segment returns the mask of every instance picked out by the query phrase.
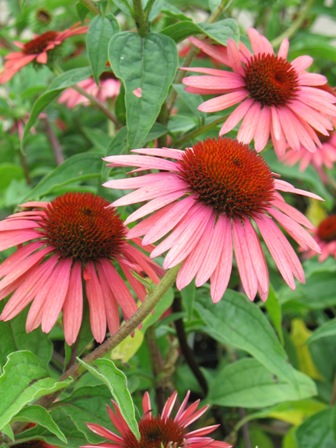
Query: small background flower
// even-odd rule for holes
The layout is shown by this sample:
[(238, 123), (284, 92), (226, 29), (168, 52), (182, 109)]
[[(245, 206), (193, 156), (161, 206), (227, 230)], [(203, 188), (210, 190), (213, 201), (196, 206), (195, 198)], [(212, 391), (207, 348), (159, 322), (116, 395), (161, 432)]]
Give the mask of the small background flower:
[[(85, 90), (89, 94), (95, 97), (100, 101), (105, 102), (109, 98), (116, 98), (119, 94), (121, 85), (119, 80), (115, 78), (112, 72), (104, 72), (100, 77), (99, 85), (97, 85), (92, 76), (91, 77), (78, 83), (78, 86)], [(69, 108), (73, 108), (80, 104), (87, 107), (90, 103), (88, 99), (72, 88), (67, 88), (61, 95), (58, 102), (65, 104)]]
[(78, 26), (77, 24), (62, 32), (54, 31), (48, 31), (38, 36), (24, 44), (20, 42), (15, 42), (15, 45), (20, 48), (20, 51), (8, 53), (5, 57), (5, 64), (3, 69), (0, 73), (0, 84), (3, 84), (7, 82), (19, 71), (25, 66), (34, 61), (39, 64), (46, 64), (48, 61), (48, 54), (57, 47), (61, 45), (68, 38), (75, 35), (86, 33), (88, 28), (87, 26)]
[[(321, 262), (325, 261), (329, 256), (335, 258), (336, 258), (336, 215), (330, 215), (321, 221), (320, 223), (313, 231), (314, 236), (321, 249), (321, 252), (318, 259)], [(309, 250), (305, 252), (306, 258), (310, 258), (316, 255), (316, 252)]]
[(336, 132), (332, 131), (329, 136), (319, 136), (322, 144), (320, 148), (317, 149), (317, 151), (313, 153), (303, 147), (301, 147), (300, 151), (295, 151), (291, 149), (287, 151), (283, 159), (283, 162), (291, 166), (299, 162), (300, 171), (304, 171), (309, 165), (313, 166), (319, 174), (324, 183), (328, 181), (323, 168), (332, 169), (336, 160)]
[(152, 408), (148, 392), (146, 392), (142, 400), (143, 416), (139, 423), (139, 430), (141, 438), (138, 442), (123, 417), (117, 404), (112, 400), (112, 409), (107, 406), (107, 410), (112, 423), (119, 434), (112, 431), (99, 425), (87, 422), (87, 426), (95, 433), (110, 441), (107, 443), (100, 443), (99, 445), (87, 445), (81, 448), (91, 448), (95, 446), (99, 446), (102, 448), (114, 447), (131, 448), (177, 448), (181, 447), (200, 448), (231, 448), (230, 444), (223, 442), (216, 441), (207, 435), (211, 434), (219, 425), (207, 426), (203, 428), (188, 432), (187, 428), (204, 414), (209, 406), (205, 406), (197, 410), (199, 403), (199, 399), (188, 407), (188, 402), (190, 393), (188, 392), (177, 412), (174, 418), (171, 416), (177, 397), (177, 392), (174, 392), (168, 399), (161, 414), (157, 417), (152, 415)]

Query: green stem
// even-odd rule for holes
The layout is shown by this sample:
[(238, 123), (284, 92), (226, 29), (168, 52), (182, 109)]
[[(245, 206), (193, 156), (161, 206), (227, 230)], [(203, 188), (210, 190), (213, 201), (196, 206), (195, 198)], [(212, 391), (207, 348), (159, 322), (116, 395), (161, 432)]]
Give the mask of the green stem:
[(90, 11), (96, 15), (100, 15), (100, 9), (91, 1), (93, 0), (79, 0), (81, 4), (87, 8)]
[[(157, 304), (170, 287), (173, 285), (177, 276), (180, 266), (178, 265), (169, 270), (159, 283), (148, 295), (145, 301), (130, 319), (129, 319), (120, 327), (118, 331), (92, 352), (85, 357), (84, 356), (83, 362), (90, 363), (95, 360), (104, 356), (117, 346), (134, 331), (136, 330), (143, 321), (153, 310)], [(84, 372), (79, 362), (75, 362), (60, 378), (59, 381), (63, 381), (70, 377), (77, 379)], [(43, 397), (35, 403), (48, 409), (60, 392)], [(12, 429), (14, 433), (18, 433), (24, 430), (27, 425), (19, 422), (13, 425)]]
[[(224, 10), (231, 0), (222, 0), (218, 6), (208, 18), (206, 22), (210, 24), (215, 22)], [(178, 93), (173, 89), (167, 101), (167, 105), (164, 126), (168, 122), (171, 112), (177, 99)], [(193, 46), (190, 50), (183, 63), (183, 67), (189, 67), (199, 51), (199, 49)], [(176, 76), (174, 83), (176, 84), (180, 84), (182, 80), (185, 76), (185, 71), (179, 71)]]
[(148, 33), (149, 29), (148, 28), (148, 24), (146, 16), (142, 7), (142, 3), (141, 0), (133, 0), (133, 17), (135, 21), (137, 27), (138, 33), (141, 37), (145, 37)]
[(148, 23), (149, 16), (153, 6), (156, 0), (149, 0), (145, 8), (145, 16)]
[(186, 134), (182, 137), (174, 142), (175, 147), (179, 147), (190, 140), (202, 134), (207, 131), (211, 130), (212, 129), (219, 124), (223, 124), (225, 117), (224, 119), (225, 115), (221, 117), (216, 119), (210, 123), (209, 123)]
[(275, 47), (279, 46), (282, 41), (286, 38), (289, 38), (295, 34), (301, 26), (306, 18), (310, 9), (312, 6), (314, 2), (314, 0), (307, 0), (307, 1), (303, 7), (301, 5), (299, 8), (298, 16), (287, 30), (271, 41), (272, 45)]
[(113, 122), (116, 126), (117, 127), (119, 127), (119, 123), (117, 119), (104, 104), (95, 97), (87, 92), (79, 86), (77, 85), (73, 85), (75, 86), (70, 87), (85, 97), (90, 100), (90, 102), (96, 106), (100, 111), (104, 113), (107, 118)]

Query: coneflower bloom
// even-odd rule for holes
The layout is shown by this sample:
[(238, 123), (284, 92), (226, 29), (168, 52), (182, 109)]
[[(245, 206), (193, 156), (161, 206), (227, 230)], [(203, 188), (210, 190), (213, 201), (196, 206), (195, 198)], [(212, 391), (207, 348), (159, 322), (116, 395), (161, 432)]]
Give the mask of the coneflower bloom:
[(182, 79), (188, 92), (200, 94), (216, 94), (216, 97), (206, 101), (199, 106), (199, 110), (206, 112), (217, 112), (238, 105), (225, 121), (220, 131), (220, 136), (228, 133), (242, 121), (236, 138), (247, 145), (254, 139), (255, 148), (258, 152), (264, 149), (270, 136), (278, 157), (282, 156), (288, 146), (298, 151), (302, 145), (313, 152), (321, 145), (316, 132), (327, 135), (332, 126), (327, 116), (336, 116), (335, 95), (316, 87), (328, 82), (324, 75), (309, 73), (305, 70), (314, 62), (310, 56), (299, 56), (291, 62), (287, 61), (289, 43), (287, 39), (283, 41), (276, 56), (272, 47), (268, 40), (254, 29), (249, 29), (248, 34), (253, 52), (240, 42), (239, 46), (232, 40), (228, 41), (226, 53), (220, 52), (207, 44), (192, 37), (192, 43), (213, 58), (232, 69), (231, 71), (208, 68), (185, 68), (185, 70), (202, 73), (206, 76), (192, 76)]
[(199, 404), (199, 400), (187, 407), (189, 396), (189, 391), (173, 419), (171, 414), (177, 398), (177, 392), (174, 392), (168, 399), (161, 414), (157, 417), (152, 415), (152, 408), (149, 395), (146, 391), (143, 398), (142, 405), (144, 414), (138, 425), (141, 438), (137, 440), (123, 417), (117, 404), (112, 400), (112, 409), (107, 406), (107, 410), (112, 423), (119, 434), (117, 434), (110, 430), (99, 425), (87, 422), (87, 426), (95, 433), (103, 437), (109, 441), (98, 445), (87, 445), (81, 448), (92, 448), (96, 446), (103, 448), (176, 448), (184, 447), (197, 448), (228, 448), (232, 447), (228, 443), (216, 441), (207, 435), (213, 432), (219, 425), (209, 426), (189, 432), (187, 432), (187, 427), (203, 415), (209, 406), (205, 406), (197, 410)]
[[(102, 102), (104, 102), (109, 98), (113, 98), (117, 97), (120, 91), (120, 81), (116, 79), (112, 72), (104, 72), (100, 77), (99, 85), (96, 84), (95, 80), (91, 77), (76, 84), (83, 89), (89, 94), (95, 97)], [(71, 88), (67, 88), (61, 95), (58, 102), (65, 104), (69, 108), (73, 108), (80, 104), (84, 106), (88, 106), (90, 104), (90, 100), (85, 97), (75, 90)]]
[[(314, 231), (314, 236), (320, 247), (321, 251), (319, 257), (319, 261), (322, 262), (330, 256), (336, 259), (336, 215), (330, 215), (321, 222)], [(304, 254), (308, 258), (315, 256), (317, 254), (313, 251), (309, 250)]]
[[(0, 300), (12, 294), (0, 316), (0, 320), (7, 321), (17, 315), (31, 302), (25, 328), (29, 332), (41, 325), (43, 331), (47, 333), (53, 328), (62, 310), (65, 339), (70, 346), (76, 340), (82, 321), (83, 297), (87, 297), (90, 314), (90, 323), (93, 335), (98, 342), (102, 342), (106, 334), (106, 326), (112, 334), (119, 329), (119, 306), (126, 320), (137, 310), (137, 305), (123, 277), (127, 279), (139, 299), (144, 300), (146, 293), (145, 287), (133, 273), (148, 276), (153, 282), (157, 283), (162, 270), (136, 247), (125, 240), (126, 228), (113, 207), (109, 207), (108, 201), (90, 193), (68, 193), (48, 202), (29, 202), (21, 205), (22, 211), (12, 215), (0, 222), (0, 251), (18, 245), (18, 249), (4, 261), (0, 267)], [(119, 265), (123, 276), (115, 268)], [(140, 239), (134, 240), (135, 244), (140, 243)]]
[(268, 297), (269, 281), (267, 266), (255, 227), (259, 230), (282, 276), (291, 288), (295, 288), (294, 277), (304, 283), (304, 273), (297, 255), (275, 222), (279, 223), (301, 246), (319, 251), (319, 247), (311, 236), (302, 226), (312, 228), (311, 223), (297, 210), (285, 202), (278, 191), (283, 191), (318, 198), (315, 194), (298, 189), (273, 175), (266, 163), (255, 151), (249, 150), (248, 146), (237, 141), (226, 138), (218, 138), (199, 142), (187, 150), (149, 148), (132, 150), (139, 155), (121, 155), (106, 157), (109, 166), (137, 166), (137, 171), (154, 169), (160, 172), (124, 179), (111, 180), (105, 183), (105, 187), (137, 190), (115, 201), (114, 206), (150, 201), (129, 216), (125, 222), (129, 223), (152, 214), (128, 232), (129, 239), (144, 235), (143, 244), (154, 243), (166, 236), (150, 254), (153, 258), (169, 250), (163, 265), (167, 269), (183, 262), (177, 277), (177, 288), (182, 289), (196, 276), (196, 286), (202, 286), (210, 277), (212, 301), (218, 302), (225, 292), (231, 273), (233, 252), (235, 256), (243, 288), (252, 301), (258, 291), (263, 301)]
[(336, 132), (334, 131), (328, 136), (319, 135), (322, 145), (316, 152), (312, 153), (302, 146), (299, 152), (291, 149), (287, 151), (283, 159), (283, 162), (291, 166), (292, 166), (299, 162), (300, 171), (304, 171), (311, 164), (319, 174), (322, 180), (325, 182), (327, 181), (323, 168), (331, 169), (336, 161)]
[(48, 31), (36, 37), (30, 41), (24, 44), (20, 42), (15, 42), (16, 46), (20, 48), (20, 51), (10, 53), (5, 56), (5, 64), (0, 76), (0, 84), (8, 82), (13, 76), (25, 66), (34, 61), (39, 64), (46, 64), (48, 61), (48, 53), (55, 49), (55, 47), (59, 46), (68, 38), (75, 35), (86, 33), (88, 28), (87, 26), (78, 26), (77, 24), (62, 32), (54, 31)]

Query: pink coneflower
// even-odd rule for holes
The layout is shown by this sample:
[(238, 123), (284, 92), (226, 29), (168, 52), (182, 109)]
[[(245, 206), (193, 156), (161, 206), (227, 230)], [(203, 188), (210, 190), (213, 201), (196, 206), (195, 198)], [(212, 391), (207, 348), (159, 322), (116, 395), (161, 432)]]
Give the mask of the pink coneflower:
[(19, 247), (0, 267), (0, 300), (12, 294), (0, 316), (0, 319), (6, 321), (17, 315), (32, 301), (25, 328), (29, 332), (41, 325), (42, 331), (49, 333), (62, 311), (65, 337), (66, 342), (70, 345), (76, 340), (81, 325), (83, 306), (83, 296), (87, 297), (90, 313), (90, 322), (93, 335), (98, 342), (102, 342), (106, 334), (106, 325), (112, 334), (119, 328), (119, 305), (125, 318), (129, 318), (137, 309), (133, 296), (114, 265), (118, 265), (139, 299), (144, 300), (146, 293), (145, 286), (131, 273), (144, 274), (157, 283), (162, 270), (139, 250), (124, 239), (126, 229), (113, 207), (106, 207), (110, 204), (104, 199), (89, 193), (67, 193), (50, 202), (31, 202), (22, 204), (23, 211), (10, 216), (0, 223), (0, 251), (18, 245)]
[[(95, 97), (102, 102), (104, 102), (109, 98), (113, 98), (117, 97), (120, 91), (120, 81), (116, 79), (112, 72), (104, 72), (100, 77), (99, 85), (97, 85), (92, 76), (91, 77), (78, 83), (78, 86), (85, 90), (86, 92)], [(61, 95), (58, 101), (59, 103), (63, 103), (69, 108), (73, 108), (80, 104), (87, 106), (91, 103), (88, 99), (72, 88), (67, 88)]]
[(96, 424), (90, 423), (86, 425), (95, 433), (110, 441), (96, 445), (87, 445), (81, 448), (92, 448), (96, 446), (103, 448), (176, 448), (184, 447), (199, 448), (228, 448), (232, 447), (228, 443), (216, 441), (207, 435), (213, 432), (219, 425), (208, 426), (188, 433), (186, 428), (204, 414), (209, 406), (205, 406), (198, 410), (199, 400), (187, 407), (187, 405), (190, 393), (188, 392), (174, 418), (171, 417), (172, 410), (175, 404), (178, 392), (174, 392), (168, 399), (161, 414), (157, 417), (152, 416), (152, 408), (149, 395), (146, 391), (143, 398), (142, 405), (144, 414), (138, 425), (141, 438), (137, 440), (123, 417), (117, 404), (112, 400), (112, 405), (113, 409), (107, 406), (107, 410), (112, 423), (119, 433), (119, 435), (106, 428)]
[(240, 42), (239, 46), (232, 40), (228, 40), (227, 55), (214, 50), (212, 46), (193, 38), (191, 43), (233, 70), (229, 71), (207, 68), (185, 68), (185, 70), (202, 73), (206, 76), (193, 76), (182, 79), (187, 89), (191, 93), (220, 95), (201, 104), (198, 109), (204, 112), (216, 112), (238, 105), (224, 123), (220, 131), (220, 135), (228, 133), (243, 119), (237, 137), (239, 141), (248, 144), (254, 139), (255, 148), (258, 152), (264, 149), (270, 136), (276, 152), (279, 157), (283, 155), (288, 146), (296, 150), (303, 146), (313, 152), (320, 143), (315, 130), (326, 136), (332, 127), (327, 115), (336, 115), (335, 96), (316, 87), (328, 82), (323, 75), (309, 73), (305, 70), (312, 64), (312, 58), (308, 56), (300, 56), (291, 62), (287, 62), (289, 43), (287, 39), (283, 41), (276, 56), (272, 47), (268, 40), (254, 29), (249, 29), (248, 34), (253, 52)]
[[(321, 252), (319, 256), (319, 261), (322, 262), (330, 256), (336, 258), (336, 215), (331, 215), (322, 221), (314, 231), (314, 236), (319, 245), (321, 249)], [(313, 251), (309, 250), (304, 254), (308, 258), (312, 257), (316, 255)]]
[(105, 187), (137, 190), (115, 201), (113, 205), (123, 205), (146, 201), (150, 201), (129, 216), (126, 222), (130, 223), (151, 213), (150, 217), (139, 223), (129, 231), (128, 238), (144, 235), (143, 244), (155, 242), (170, 233), (150, 254), (153, 258), (169, 250), (164, 262), (164, 268), (170, 268), (182, 262), (177, 278), (177, 287), (181, 290), (196, 276), (196, 286), (202, 286), (210, 277), (212, 301), (218, 302), (226, 291), (232, 268), (232, 256), (234, 252), (243, 288), (252, 301), (258, 291), (263, 300), (267, 299), (269, 286), (268, 270), (255, 227), (259, 230), (282, 276), (291, 288), (295, 288), (294, 277), (304, 283), (304, 273), (297, 255), (277, 225), (274, 219), (302, 246), (319, 252), (319, 247), (311, 236), (302, 226), (312, 228), (311, 224), (305, 216), (284, 201), (279, 191), (283, 191), (318, 198), (315, 194), (298, 189), (273, 175), (266, 163), (255, 151), (250, 151), (247, 145), (227, 138), (218, 138), (200, 142), (186, 150), (148, 148), (132, 150), (141, 155), (125, 155), (111, 156), (104, 159), (112, 166), (131, 166), (138, 167), (137, 171), (153, 169), (160, 172), (136, 177), (107, 181)]
[(24, 44), (20, 42), (14, 42), (21, 50), (17, 52), (12, 52), (5, 56), (6, 61), (3, 69), (0, 75), (0, 84), (8, 82), (13, 76), (25, 66), (34, 61), (40, 64), (46, 64), (48, 61), (48, 53), (53, 50), (71, 36), (86, 33), (88, 28), (87, 26), (78, 26), (77, 24), (62, 32), (52, 31), (48, 31), (36, 37), (30, 41)]
[(317, 151), (313, 153), (309, 151), (305, 148), (301, 147), (300, 151), (295, 151), (291, 149), (285, 154), (283, 161), (288, 165), (293, 166), (294, 164), (299, 163), (300, 171), (304, 171), (309, 165), (312, 165), (320, 175), (324, 182), (326, 178), (323, 168), (331, 169), (336, 161), (336, 132), (334, 131), (328, 136), (319, 135), (322, 145)]

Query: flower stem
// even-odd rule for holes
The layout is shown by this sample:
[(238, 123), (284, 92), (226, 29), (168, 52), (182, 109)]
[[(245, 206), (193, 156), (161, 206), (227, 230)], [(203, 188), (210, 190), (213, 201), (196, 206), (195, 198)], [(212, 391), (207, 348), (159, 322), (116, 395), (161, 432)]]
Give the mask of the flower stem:
[[(97, 359), (102, 357), (116, 347), (140, 325), (143, 321), (153, 310), (157, 304), (170, 287), (173, 285), (177, 276), (180, 266), (180, 264), (170, 269), (155, 288), (149, 293), (145, 301), (129, 320), (124, 323), (115, 334), (114, 334), (106, 341), (83, 359), (83, 362), (90, 363)], [(59, 381), (63, 381), (70, 377), (74, 379), (78, 378), (84, 372), (79, 362), (75, 362), (60, 378)], [(36, 404), (47, 408), (51, 405), (61, 391), (60, 391), (53, 394), (43, 397), (36, 402)], [(27, 426), (25, 424), (18, 422), (13, 425), (12, 429), (14, 433), (19, 433)]]
[(75, 86), (70, 87), (85, 97), (90, 100), (90, 102), (94, 104), (100, 111), (104, 113), (107, 118), (113, 122), (116, 126), (116, 127), (120, 127), (117, 119), (116, 118), (104, 104), (95, 97), (84, 90), (84, 89), (77, 85), (73, 85)]
[(53, 131), (51, 124), (47, 115), (44, 115), (43, 118), (46, 130), (46, 133), (52, 148), (54, 154), (55, 160), (57, 165), (61, 165), (64, 161), (64, 157), (61, 145), (56, 135)]
[(186, 134), (182, 137), (174, 142), (174, 145), (178, 147), (182, 146), (183, 144), (207, 131), (211, 130), (212, 129), (219, 124), (223, 124), (225, 115), (219, 118), (218, 118), (213, 121), (190, 132)]
[(94, 4), (92, 0), (79, 0), (81, 4), (85, 6), (88, 10), (97, 15), (100, 15), (100, 11), (98, 7)]
[(309, 11), (312, 6), (314, 2), (314, 0), (307, 0), (307, 2), (303, 5), (305, 6), (299, 6), (298, 14), (297, 18), (293, 21), (291, 25), (287, 30), (271, 41), (271, 44), (275, 47), (279, 46), (282, 41), (286, 38), (288, 38), (292, 36), (296, 33), (303, 23), (307, 16)]
[(138, 33), (141, 37), (145, 37), (148, 33), (149, 29), (147, 19), (143, 9), (141, 0), (133, 0), (133, 17), (135, 21), (138, 32)]
[[(208, 18), (205, 23), (214, 23), (218, 18), (224, 10), (231, 0), (222, 0), (218, 6)], [(178, 95), (176, 91), (173, 89), (167, 101), (166, 113), (164, 125), (168, 122), (170, 115), (176, 101)], [(200, 50), (193, 45), (188, 54), (183, 62), (183, 67), (189, 67)], [(179, 71), (176, 76), (174, 83), (176, 84), (180, 84), (185, 74), (183, 71)]]

